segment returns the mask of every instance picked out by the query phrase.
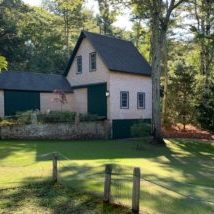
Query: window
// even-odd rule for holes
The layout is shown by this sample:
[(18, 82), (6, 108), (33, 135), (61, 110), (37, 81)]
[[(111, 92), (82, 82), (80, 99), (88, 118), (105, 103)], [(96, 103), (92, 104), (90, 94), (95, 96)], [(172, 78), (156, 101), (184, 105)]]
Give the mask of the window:
[(145, 93), (143, 92), (138, 92), (137, 95), (137, 108), (140, 109), (145, 109)]
[(120, 92), (120, 108), (123, 109), (128, 109), (129, 107), (129, 92), (125, 91), (121, 91), (123, 92)]
[(89, 66), (90, 66), (89, 70), (91, 71), (95, 71), (96, 69), (96, 52), (92, 52), (94, 53), (90, 53), (89, 56)]
[(82, 73), (82, 56), (78, 56), (76, 57), (77, 67), (77, 73), (76, 71), (77, 74)]

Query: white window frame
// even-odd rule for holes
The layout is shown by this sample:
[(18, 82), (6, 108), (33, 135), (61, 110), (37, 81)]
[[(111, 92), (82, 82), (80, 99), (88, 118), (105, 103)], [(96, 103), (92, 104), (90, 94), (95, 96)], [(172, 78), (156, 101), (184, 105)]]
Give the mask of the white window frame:
[[(90, 72), (95, 71), (96, 71), (97, 67), (97, 56), (96, 52), (92, 52), (90, 53), (89, 54), (89, 70)], [(95, 68), (92, 69), (92, 56), (95, 55)]]
[[(76, 74), (82, 74), (82, 60), (82, 56), (80, 55), (78, 56), (76, 56)], [(81, 70), (79, 71), (78, 59), (79, 60), (81, 60), (80, 62), (81, 62), (80, 66), (81, 64)]]
[[(145, 92), (137, 92), (137, 108), (140, 109), (145, 109), (146, 103), (146, 97)], [(143, 106), (140, 105), (140, 95), (143, 95)]]
[[(129, 109), (129, 91), (121, 91), (120, 94), (120, 109)], [(126, 100), (127, 105), (125, 106), (123, 106), (123, 99), (122, 101), (123, 98), (123, 94), (126, 94), (127, 96), (127, 102)]]

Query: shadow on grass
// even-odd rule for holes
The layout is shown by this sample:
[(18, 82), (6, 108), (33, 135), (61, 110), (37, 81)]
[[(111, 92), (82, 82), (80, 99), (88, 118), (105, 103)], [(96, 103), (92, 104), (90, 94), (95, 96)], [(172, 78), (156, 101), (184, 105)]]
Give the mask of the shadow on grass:
[[(87, 160), (94, 160), (107, 163), (112, 161), (116, 163), (116, 159), (150, 159), (160, 164), (167, 171), (177, 171), (182, 173), (185, 178), (191, 182), (203, 185), (214, 186), (214, 178), (213, 180), (214, 168), (213, 160), (214, 156), (214, 146), (206, 143), (193, 142), (190, 140), (171, 140), (171, 144), (167, 143), (166, 147), (162, 147), (150, 144), (142, 140), (138, 140), (134, 141), (10, 141), (0, 141), (0, 160), (2, 160), (9, 156), (16, 158), (16, 153), (22, 152), (25, 157), (31, 152), (35, 152), (36, 156), (36, 162), (50, 160), (52, 156), (46, 157), (42, 155), (49, 154), (55, 151), (59, 152), (72, 161)], [(164, 161), (163, 157), (169, 161)], [(177, 179), (172, 177), (172, 181)], [(140, 149), (136, 149), (140, 146)]]
[[(59, 184), (54, 185), (48, 182), (33, 184), (27, 186), (16, 188), (4, 190), (0, 190), (0, 211), (3, 211), (3, 213), (20, 213), (18, 212), (27, 213), (52, 213), (56, 214), (63, 213), (63, 214), (70, 213), (101, 213), (105, 214), (110, 213), (131, 213), (129, 210), (123, 207), (104, 204), (101, 199), (91, 194), (86, 194), (80, 193), (70, 188), (67, 188)], [(33, 182), (37, 182), (36, 180)]]
[[(50, 141), (44, 142), (40, 141), (12, 142), (1, 142), (0, 145), (4, 150), (3, 154), (0, 158), (5, 158), (16, 152), (23, 151), (27, 153), (35, 150), (37, 162), (44, 160), (41, 155), (57, 151), (68, 157), (71, 161), (71, 163), (64, 161), (64, 165), (59, 167), (60, 182), (69, 187), (68, 190), (62, 186), (63, 191), (70, 191), (74, 189), (91, 192), (95, 194), (102, 194), (103, 188), (103, 176), (104, 166), (94, 167), (88, 164), (80, 165), (73, 162), (75, 160), (105, 160), (110, 162), (116, 159), (133, 159), (150, 159), (157, 162), (167, 171), (175, 171), (181, 173), (189, 183), (198, 186), (190, 186), (187, 184), (176, 184), (177, 177), (165, 178), (160, 176), (155, 172), (151, 174), (143, 175), (145, 179), (151, 179), (165, 185), (167, 187), (173, 189), (181, 194), (176, 194), (162, 187), (158, 187), (151, 183), (148, 185), (142, 184), (142, 207), (147, 211), (151, 210), (156, 212), (169, 213), (183, 213), (213, 213), (213, 206), (208, 205), (182, 196), (182, 194), (191, 195), (193, 195), (197, 198), (204, 198), (208, 200), (211, 198), (213, 191), (199, 185), (214, 188), (214, 179), (213, 181), (214, 167), (213, 161), (214, 153), (214, 149), (213, 145), (196, 142), (179, 140), (173, 140), (165, 147), (159, 147), (142, 142), (138, 141), (80, 141), (67, 142), (65, 141), (54, 142)], [(59, 213), (60, 209), (67, 211), (67, 207), (72, 210), (74, 206), (71, 202), (70, 206), (68, 200), (60, 191), (59, 196), (55, 196), (50, 187), (50, 190), (46, 190), (48, 194), (47, 199), (41, 200), (36, 198), (34, 203), (38, 204), (38, 207), (54, 209), (54, 213)], [(130, 196), (131, 185), (116, 184), (115, 189), (120, 188), (117, 197), (120, 200), (126, 200), (127, 196), (127, 191)], [(132, 174), (132, 167), (121, 166), (117, 166), (117, 172), (123, 175), (123, 179)], [(82, 209), (86, 203), (90, 208), (88, 198), (80, 202), (76, 202), (82, 204), (81, 208), (76, 205), (75, 209)], [(28, 200), (22, 193), (23, 197), (14, 197), (21, 201)], [(34, 181), (34, 178), (28, 178), (22, 182), (26, 183)], [(93, 208), (96, 206), (92, 203)]]
[[(88, 179), (82, 180), (78, 180), (78, 186), (71, 182), (70, 185), (53, 184), (49, 182), (38, 183), (38, 180), (33, 178), (29, 178), (22, 182), (29, 185), (26, 186), (4, 190), (0, 190), (0, 212), (7, 213), (17, 213), (21, 212), (26, 213), (52, 213), (56, 214), (61, 213), (101, 213), (106, 214), (110, 213), (114, 214), (123, 213), (131, 213), (130, 210), (122, 206), (115, 206), (102, 203), (102, 196), (96, 196), (96, 190), (91, 194), (83, 192)], [(163, 188), (155, 186), (149, 183), (142, 182), (141, 187), (141, 197), (140, 206), (143, 213), (173, 213), (206, 214), (213, 213), (214, 207), (207, 204), (192, 200), (172, 193)], [(112, 195), (118, 193), (117, 195), (113, 195), (112, 199), (118, 203), (126, 206), (131, 204), (131, 185), (124, 184), (124, 179), (120, 180), (121, 184), (117, 185), (113, 184), (112, 190), (119, 188), (118, 192), (112, 191)], [(95, 176), (92, 180), (96, 180)], [(82, 191), (78, 191), (78, 189)]]

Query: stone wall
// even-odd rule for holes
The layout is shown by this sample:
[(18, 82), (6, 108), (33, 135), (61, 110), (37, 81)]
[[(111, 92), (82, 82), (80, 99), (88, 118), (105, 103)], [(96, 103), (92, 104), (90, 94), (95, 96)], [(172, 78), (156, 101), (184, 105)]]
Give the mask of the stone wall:
[(109, 137), (109, 131), (110, 129), (108, 121), (94, 121), (92, 122), (81, 122), (77, 124), (62, 123), (48, 124), (36, 124), (13, 126), (1, 127), (0, 130), (0, 135), (1, 139), (66, 139), (64, 140), (80, 139), (84, 140), (85, 139), (108, 139)]

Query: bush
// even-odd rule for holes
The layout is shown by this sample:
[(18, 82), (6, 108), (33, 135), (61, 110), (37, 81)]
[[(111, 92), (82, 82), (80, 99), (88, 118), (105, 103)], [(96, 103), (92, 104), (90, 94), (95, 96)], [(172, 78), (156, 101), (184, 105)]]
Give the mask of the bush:
[(67, 122), (74, 122), (75, 118), (75, 114), (74, 112), (62, 111), (64, 112), (58, 111), (52, 111), (48, 113), (39, 113), (38, 116), (37, 114), (38, 122), (45, 123), (50, 123)]
[(134, 137), (145, 137), (150, 135), (151, 133), (151, 124), (147, 122), (141, 122), (134, 124), (131, 128), (131, 135)]
[[(75, 112), (63, 111), (51, 111), (48, 113), (35, 112), (31, 111), (28, 111), (24, 112), (20, 112), (13, 116), (6, 118), (2, 121), (2, 124), (6, 125), (19, 124), (31, 124), (33, 120), (34, 119), (33, 114), (36, 114), (36, 121), (38, 121), (40, 123), (71, 123), (75, 121), (75, 117), (76, 113)], [(86, 114), (79, 114), (79, 120), (82, 121), (90, 121), (103, 120), (104, 118), (96, 115)], [(1, 119), (0, 121), (0, 126), (1, 124)]]
[(15, 116), (16, 119), (18, 124), (31, 124), (31, 116), (33, 112), (34, 111), (26, 111), (24, 112), (18, 112)]
[(0, 123), (0, 127), (9, 126), (11, 126), (17, 124), (16, 121), (9, 119), (1, 119)]
[(101, 120), (104, 118), (97, 115), (87, 114), (81, 114), (79, 115), (80, 121), (94, 121)]

